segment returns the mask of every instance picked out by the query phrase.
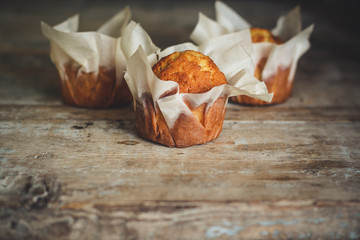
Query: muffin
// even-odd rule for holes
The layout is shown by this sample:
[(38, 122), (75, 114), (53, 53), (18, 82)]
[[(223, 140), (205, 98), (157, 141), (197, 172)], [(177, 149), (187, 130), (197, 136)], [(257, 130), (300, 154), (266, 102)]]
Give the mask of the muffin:
[[(198, 46), (191, 43), (184, 43), (172, 46), (153, 54), (147, 55), (146, 48), (142, 45), (127, 59), (125, 78), (133, 97), (137, 132), (141, 137), (160, 144), (171, 147), (187, 147), (208, 142), (218, 137), (222, 129), (226, 106), (229, 97), (240, 95), (245, 95), (261, 99), (265, 101), (270, 101), (272, 97), (268, 92), (265, 84), (257, 79), (251, 74), (246, 71), (253, 66), (250, 54), (252, 47), (250, 36), (250, 31), (246, 30), (217, 38)], [(132, 41), (123, 41), (130, 50), (135, 48)], [(236, 66), (232, 65), (235, 62), (240, 62)], [(147, 39), (141, 42), (146, 43)]]
[(122, 106), (128, 104), (132, 101), (132, 95), (124, 79), (122, 78), (119, 85), (117, 80), (115, 68), (109, 69), (103, 66), (99, 67), (98, 72), (86, 72), (79, 66), (75, 63), (69, 62), (64, 64), (65, 74), (63, 78), (59, 77), (60, 80), (61, 94), (63, 100), (66, 104), (74, 106), (90, 108), (109, 108)]
[[(225, 106), (227, 101), (225, 97), (220, 97), (209, 107), (207, 103), (203, 103), (199, 107), (184, 99), (184, 102), (190, 110), (192, 114), (180, 114), (171, 130), (166, 123), (162, 112), (158, 110), (158, 106), (154, 105), (151, 96), (146, 95), (142, 97), (143, 103), (136, 104), (136, 124), (139, 135), (152, 141), (171, 147), (186, 147), (211, 141), (219, 136), (221, 131), (225, 112)], [(152, 67), (154, 74), (160, 79), (164, 81), (173, 81), (178, 84), (178, 92), (196, 94), (207, 92), (216, 86), (227, 84), (226, 78), (213, 61), (207, 56), (197, 51), (189, 50), (181, 52), (175, 52), (163, 58)], [(173, 90), (162, 95), (159, 99), (166, 97), (175, 93), (177, 89)]]
[[(288, 83), (289, 71), (290, 67), (278, 67), (277, 73), (268, 78), (263, 78), (262, 73), (267, 62), (268, 57), (264, 56), (258, 61), (256, 66), (254, 70), (254, 76), (261, 81), (264, 81), (269, 91), (274, 93), (272, 101), (268, 102), (257, 99), (251, 98), (247, 96), (243, 95), (237, 96), (230, 98), (230, 101), (235, 102), (242, 104), (253, 105), (265, 105), (281, 103), (287, 100), (291, 93), (293, 84), (293, 80), (289, 85)], [(276, 36), (267, 29), (255, 27), (250, 28), (251, 37), (253, 44), (262, 43), (269, 43), (277, 45), (284, 44), (280, 37)]]
[(57, 25), (52, 27), (43, 22), (41, 24), (42, 32), (50, 41), (50, 56), (58, 71), (60, 81), (61, 95), (64, 103), (74, 106), (90, 108), (108, 108), (121, 106), (132, 102), (132, 96), (124, 78), (125, 63), (126, 59), (124, 52), (119, 43), (121, 39), (120, 35), (123, 29), (128, 26), (131, 15), (130, 9), (127, 7), (114, 16), (96, 31), (86, 32), (78, 32), (79, 16), (76, 15)]
[(258, 105), (275, 104), (282, 103), (287, 100), (291, 93), (295, 76), (298, 61), (303, 54), (310, 48), (309, 38), (313, 30), (314, 26), (312, 25), (301, 31), (301, 21), (300, 8), (296, 7), (292, 10), (278, 18), (276, 26), (270, 31), (266, 29), (254, 27), (249, 23), (235, 11), (221, 1), (215, 1), (216, 20), (213, 20), (200, 13), (198, 22), (189, 38), (197, 44), (201, 44), (210, 39), (226, 35), (247, 29), (251, 31), (252, 46), (253, 50), (251, 54), (254, 61), (252, 71), (255, 77), (266, 84), (269, 91), (274, 93), (271, 103), (241, 95), (230, 98), (231, 101), (243, 104)]

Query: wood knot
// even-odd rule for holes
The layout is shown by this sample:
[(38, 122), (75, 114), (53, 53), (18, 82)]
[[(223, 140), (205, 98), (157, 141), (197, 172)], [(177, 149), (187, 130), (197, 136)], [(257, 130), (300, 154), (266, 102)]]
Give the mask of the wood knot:
[(22, 192), (20, 201), (21, 201), (23, 207), (27, 209), (39, 209), (47, 207), (48, 203), (52, 202), (58, 199), (60, 194), (61, 186), (57, 179), (52, 176), (33, 176), (35, 177), (30, 176), (27, 180)]
[(127, 140), (123, 141), (118, 141), (117, 144), (131, 145), (135, 145), (139, 144), (139, 142), (130, 140)]
[(84, 123), (86, 124), (82, 126), (76, 125), (75, 125), (70, 128), (74, 129), (79, 130), (85, 129), (90, 126), (93, 125), (93, 122), (86, 122), (88, 123)]
[[(13, 208), (24, 208), (28, 210), (33, 209), (39, 209), (46, 208), (50, 202), (55, 202), (60, 195), (61, 189), (61, 185), (59, 181), (52, 175), (51, 176), (45, 175), (38, 175), (32, 176), (25, 174), (19, 175), (13, 175), (7, 176), (0, 180), (0, 189), (3, 194), (3, 197), (0, 205), (6, 208), (8, 207)], [(2, 181), (5, 184), (1, 184)]]

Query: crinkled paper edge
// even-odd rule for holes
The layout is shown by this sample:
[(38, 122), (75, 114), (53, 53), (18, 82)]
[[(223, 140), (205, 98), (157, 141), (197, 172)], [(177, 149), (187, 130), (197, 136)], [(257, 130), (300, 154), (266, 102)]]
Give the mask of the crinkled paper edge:
[[(273, 34), (281, 37), (285, 42), (282, 44), (278, 45), (270, 43), (253, 43), (254, 50), (253, 55), (255, 66), (262, 58), (268, 58), (262, 74), (263, 79), (267, 79), (276, 74), (280, 67), (286, 68), (290, 68), (288, 79), (289, 83), (293, 81), (298, 61), (303, 54), (310, 48), (309, 38), (315, 25), (311, 25), (302, 31), (301, 30), (301, 19), (300, 8), (297, 6), (286, 14), (279, 17), (275, 28), (271, 30)], [(197, 44), (200, 44), (209, 39), (250, 28), (251, 24), (249, 23), (231, 8), (221, 1), (216, 1), (215, 6), (216, 20), (213, 20), (201, 13), (200, 12), (198, 22), (189, 38)]]
[[(141, 46), (137, 50), (127, 61), (127, 70), (125, 74), (125, 79), (134, 98), (134, 105), (139, 100), (141, 103), (141, 99), (144, 94), (150, 93), (154, 102), (154, 106), (158, 106), (169, 128), (171, 129), (180, 114), (193, 114), (185, 103), (184, 99), (192, 103), (193, 106), (199, 106), (206, 102), (208, 107), (221, 96), (228, 97), (240, 95), (245, 95), (267, 101), (271, 101), (273, 94), (268, 92), (265, 84), (254, 77), (246, 70), (252, 68), (251, 48), (247, 47), (251, 42), (243, 45), (237, 43), (249, 39), (249, 30), (233, 33), (215, 38), (198, 46), (191, 43), (184, 43), (170, 47), (156, 54), (147, 55)], [(163, 81), (157, 78), (152, 71), (152, 67), (160, 58), (177, 51), (183, 51), (186, 50), (192, 50), (199, 51), (211, 58), (227, 78), (228, 84), (221, 85), (213, 88), (208, 92), (199, 94), (179, 93), (179, 88), (177, 83), (173, 81)], [(175, 94), (161, 98), (166, 92), (174, 92), (175, 89)], [(238, 59), (233, 59), (239, 53), (243, 55)], [(238, 65), (234, 65), (232, 62), (238, 60)], [(225, 39), (230, 42), (226, 45)], [(236, 38), (238, 42), (232, 41)], [(230, 56), (227, 59), (226, 55)]]

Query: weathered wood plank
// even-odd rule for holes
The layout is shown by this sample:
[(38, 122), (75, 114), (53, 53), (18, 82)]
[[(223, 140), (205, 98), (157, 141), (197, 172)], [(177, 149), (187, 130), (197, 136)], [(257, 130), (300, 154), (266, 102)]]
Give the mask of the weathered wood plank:
[[(227, 107), (225, 120), (256, 122), (263, 121), (294, 121), (329, 122), (352, 122), (360, 120), (360, 107), (355, 106), (351, 107), (287, 107), (283, 105), (267, 107), (256, 107), (242, 106), (230, 103)], [(131, 120), (135, 121), (133, 108), (132, 104), (119, 108), (113, 109), (90, 109), (74, 107), (60, 104), (61, 105), (0, 105), (0, 120), (46, 120), (50, 121), (57, 120), (79, 120), (86, 121), (109, 120)]]
[(130, 206), (126, 209), (107, 205), (98, 205), (88, 206), (83, 210), (65, 210), (59, 211), (55, 209), (33, 210), (10, 210), (11, 215), (7, 218), (7, 223), (0, 218), (0, 225), (4, 238), (21, 239), (25, 236), (29, 239), (159, 239), (184, 239), (321, 239), (358, 239), (359, 203), (336, 204), (325, 202), (288, 202), (226, 203), (201, 203), (197, 202), (181, 203), (162, 202), (156, 203), (148, 202), (138, 206)]
[(0, 130), (2, 151), (1, 171), (4, 176), (19, 172), (56, 174), (63, 187), (63, 192), (61, 198), (64, 203), (81, 202), (112, 202), (116, 203), (132, 201), (161, 200), (183, 201), (198, 200), (226, 201), (237, 200), (242, 201), (291, 200), (330, 200), (343, 201), (359, 200), (360, 164), (357, 160), (360, 147), (360, 126), (358, 122), (350, 123), (336, 122), (332, 123), (312, 122), (251, 122), (225, 121), (223, 131), (219, 138), (210, 143), (185, 149), (174, 149), (165, 147), (143, 140), (136, 135), (134, 123), (130, 120), (114, 121), (78, 121), (58, 119), (50, 122), (37, 120), (2, 121)]
[[(69, 190), (50, 172), (32, 174), (19, 171), (1, 178), (0, 190), (0, 239), (144, 239), (166, 239), (170, 236), (174, 239), (293, 239), (357, 239), (358, 235), (360, 216), (360, 207), (359, 200), (305, 200), (285, 199), (277, 201), (257, 201), (253, 200), (247, 201), (230, 200), (226, 201), (199, 200), (173, 201), (127, 201), (121, 200), (125, 196), (119, 196), (118, 201), (111, 201), (104, 193), (100, 202), (94, 196), (91, 201), (75, 202), (68, 202), (60, 196), (67, 195)], [(78, 200), (87, 195), (87, 191), (78, 189), (82, 192), (72, 193)], [(103, 187), (97, 190), (104, 191)]]

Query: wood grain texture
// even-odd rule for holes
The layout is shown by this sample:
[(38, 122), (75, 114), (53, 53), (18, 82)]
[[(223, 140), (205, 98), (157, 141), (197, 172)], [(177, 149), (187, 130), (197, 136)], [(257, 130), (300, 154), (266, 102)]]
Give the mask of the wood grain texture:
[[(2, 138), (6, 143), (5, 148), (12, 153), (2, 159), (2, 164), (8, 173), (16, 172), (18, 167), (26, 167), (37, 172), (57, 172), (60, 182), (66, 182), (69, 189), (86, 191), (91, 197), (82, 201), (90, 201), (92, 197), (102, 193), (99, 189), (111, 190), (107, 193), (107, 202), (112, 198), (114, 202), (144, 200), (213, 200), (218, 201), (235, 200), (248, 201), (255, 200), (312, 199), (324, 200), (328, 199), (339, 200), (344, 199), (357, 200), (359, 181), (359, 164), (355, 159), (359, 152), (359, 126), (346, 123), (303, 123), (275, 122), (254, 124), (244, 122), (226, 121), (220, 137), (209, 144), (183, 149), (174, 149), (163, 147), (141, 139), (136, 135), (133, 121), (107, 121), (85, 122), (60, 120), (52, 122), (34, 121), (1, 122), (6, 129), (2, 131)], [(121, 191), (111, 191), (118, 186)], [(24, 139), (23, 146), (18, 139)], [(30, 140), (27, 136), (34, 136)], [(336, 175), (332, 176), (334, 170)]]
[[(198, 12), (214, 17), (213, 3), (205, 1), (80, 1), (69, 2), (37, 1), (6, 1), (0, 9), (0, 239), (227, 239), (360, 239), (360, 99), (357, 94), (360, 89), (358, 59), (357, 36), (354, 30), (355, 9), (346, 3), (302, 1), (303, 26), (315, 23), (315, 31), (311, 38), (312, 47), (299, 62), (292, 95), (285, 104), (263, 107), (251, 107), (228, 103), (223, 130), (217, 139), (207, 144), (181, 149), (165, 147), (140, 138), (136, 133), (132, 104), (121, 108), (102, 110), (92, 110), (67, 106), (61, 100), (57, 73), (48, 56), (49, 42), (40, 34), (40, 20), (54, 25), (77, 12), (81, 13), (80, 28), (86, 30), (96, 29), (104, 21), (126, 5), (132, 7), (134, 19), (142, 24), (158, 46), (163, 47), (186, 41), (197, 20)], [(226, 2), (256, 26), (272, 28), (277, 17), (298, 4), (291, 1), (258, 1), (230, 1)]]

